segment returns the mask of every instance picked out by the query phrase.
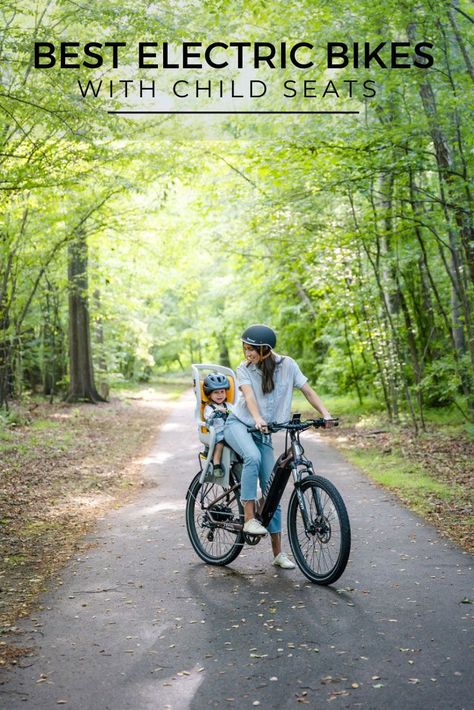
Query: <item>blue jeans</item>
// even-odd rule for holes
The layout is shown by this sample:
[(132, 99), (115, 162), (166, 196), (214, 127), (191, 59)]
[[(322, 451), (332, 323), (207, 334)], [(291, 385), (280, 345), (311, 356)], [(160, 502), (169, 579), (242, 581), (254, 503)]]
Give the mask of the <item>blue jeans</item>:
[[(241, 501), (257, 500), (257, 481), (260, 480), (260, 488), (264, 491), (271, 474), (274, 463), (273, 446), (269, 437), (264, 438), (258, 433), (252, 434), (247, 431), (247, 426), (231, 414), (227, 419), (224, 429), (224, 437), (226, 441), (243, 459), (243, 468), (241, 480)], [(268, 532), (273, 533), (281, 532), (281, 506), (279, 505), (268, 526)]]

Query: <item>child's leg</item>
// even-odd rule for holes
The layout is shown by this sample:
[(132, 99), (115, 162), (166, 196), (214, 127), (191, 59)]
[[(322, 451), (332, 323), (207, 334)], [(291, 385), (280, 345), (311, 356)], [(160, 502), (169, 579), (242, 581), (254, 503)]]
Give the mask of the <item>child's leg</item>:
[(213, 463), (216, 465), (220, 464), (222, 457), (224, 442), (222, 441), (217, 443), (216, 443), (214, 447), (213, 458)]

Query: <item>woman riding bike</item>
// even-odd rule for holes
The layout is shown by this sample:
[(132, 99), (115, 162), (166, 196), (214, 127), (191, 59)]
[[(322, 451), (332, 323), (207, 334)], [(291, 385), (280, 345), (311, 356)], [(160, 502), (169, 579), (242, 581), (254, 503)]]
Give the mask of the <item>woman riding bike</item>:
[[(244, 532), (253, 535), (266, 535), (269, 531), (274, 556), (273, 564), (284, 569), (292, 569), (296, 566), (281, 549), (281, 510), (279, 505), (266, 530), (255, 517), (257, 501), (257, 481), (264, 491), (274, 464), (273, 443), (267, 429), (267, 423), (289, 420), (293, 389), (298, 388), (316, 411), (332, 426), (332, 417), (317, 394), (311, 387), (295, 361), (291, 357), (275, 354), (276, 335), (272, 328), (260, 323), (247, 328), (241, 337), (245, 359), (236, 370), (239, 398), (227, 419), (224, 429), (225, 441), (244, 459), (241, 483), (241, 499), (244, 509)], [(248, 427), (257, 428), (257, 432), (249, 433)]]

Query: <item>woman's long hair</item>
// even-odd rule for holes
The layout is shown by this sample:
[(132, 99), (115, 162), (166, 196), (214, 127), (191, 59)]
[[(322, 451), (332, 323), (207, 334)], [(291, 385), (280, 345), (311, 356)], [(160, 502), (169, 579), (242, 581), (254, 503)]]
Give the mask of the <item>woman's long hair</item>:
[[(262, 390), (264, 394), (271, 393), (274, 389), (275, 386), (273, 377), (276, 365), (276, 362), (274, 354), (268, 346), (258, 346), (254, 348), (262, 358), (256, 366), (262, 371)], [(250, 362), (246, 364), (249, 366)]]

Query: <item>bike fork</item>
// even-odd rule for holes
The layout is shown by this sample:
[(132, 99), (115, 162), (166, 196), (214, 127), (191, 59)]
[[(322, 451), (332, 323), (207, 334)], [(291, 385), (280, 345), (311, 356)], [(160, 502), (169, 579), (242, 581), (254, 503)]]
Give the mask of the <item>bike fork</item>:
[(306, 502), (299, 486), (296, 488), (296, 492), (298, 503), (301, 513), (304, 524), (305, 530), (308, 530), (311, 524), (310, 517), (307, 510)]
[[(307, 530), (314, 524), (308, 510), (306, 501), (301, 489), (301, 479), (296, 470), (293, 473), (293, 477), (295, 482), (296, 492), (298, 503), (304, 523), (305, 529)], [(312, 494), (315, 506), (317, 517), (321, 517), (322, 513), (322, 507), (319, 488), (315, 487), (312, 487)], [(314, 476), (314, 473), (311, 469), (310, 473)]]

